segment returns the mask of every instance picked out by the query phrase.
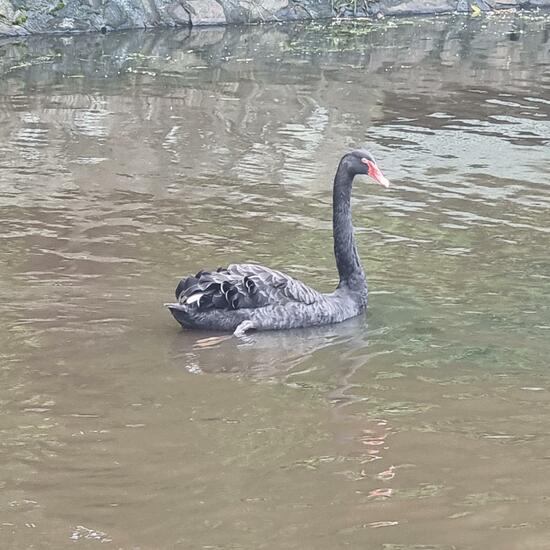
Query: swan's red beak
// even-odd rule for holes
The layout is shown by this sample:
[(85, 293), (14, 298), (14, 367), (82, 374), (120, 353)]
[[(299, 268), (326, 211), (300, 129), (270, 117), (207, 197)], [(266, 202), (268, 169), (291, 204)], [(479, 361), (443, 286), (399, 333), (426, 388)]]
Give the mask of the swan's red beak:
[(378, 167), (375, 162), (367, 159), (361, 159), (368, 166), (369, 170), (368, 175), (378, 183), (384, 187), (389, 189), (390, 184), (389, 180), (386, 178)]

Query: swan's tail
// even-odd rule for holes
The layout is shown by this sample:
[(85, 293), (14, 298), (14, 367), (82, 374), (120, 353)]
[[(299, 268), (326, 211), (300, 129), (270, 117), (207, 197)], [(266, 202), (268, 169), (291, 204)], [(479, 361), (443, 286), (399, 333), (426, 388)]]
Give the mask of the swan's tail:
[(186, 304), (172, 303), (163, 304), (168, 308), (175, 319), (185, 328), (195, 328), (195, 324), (192, 322), (192, 318), (189, 314), (189, 309)]
[(215, 309), (211, 309), (204, 311), (198, 310), (195, 304), (189, 305), (186, 303), (167, 303), (165, 305), (179, 324), (184, 328), (189, 329), (217, 330), (224, 331), (234, 331), (237, 327), (241, 323), (249, 318), (249, 310), (232, 310), (234, 311)]
[(218, 268), (216, 272), (201, 271), (194, 276), (185, 277), (178, 284), (175, 294), (179, 304), (202, 311), (214, 309), (225, 310), (236, 310), (241, 308), (260, 307), (266, 304), (266, 300), (258, 291), (254, 277), (239, 273), (231, 273), (225, 268)]

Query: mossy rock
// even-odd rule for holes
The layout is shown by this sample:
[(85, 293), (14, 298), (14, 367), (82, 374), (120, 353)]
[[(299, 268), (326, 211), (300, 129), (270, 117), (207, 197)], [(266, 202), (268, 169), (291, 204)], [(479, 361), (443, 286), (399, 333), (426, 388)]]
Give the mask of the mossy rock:
[(26, 13), (20, 13), (14, 18), (13, 23), (13, 25), (20, 26), (24, 25), (27, 21), (28, 17)]
[(62, 1), (64, 0), (59, 0), (59, 2), (53, 7), (49, 10), (50, 15), (54, 15), (58, 12), (62, 10), (66, 7), (66, 4)]

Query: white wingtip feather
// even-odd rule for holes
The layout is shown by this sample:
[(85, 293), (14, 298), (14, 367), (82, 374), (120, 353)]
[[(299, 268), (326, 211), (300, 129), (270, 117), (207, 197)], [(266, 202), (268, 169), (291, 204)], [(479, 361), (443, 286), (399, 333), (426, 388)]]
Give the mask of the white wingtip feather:
[(193, 303), (200, 302), (200, 300), (204, 294), (205, 293), (200, 292), (198, 293), (192, 294), (191, 296), (186, 299), (185, 303), (188, 305), (192, 305)]

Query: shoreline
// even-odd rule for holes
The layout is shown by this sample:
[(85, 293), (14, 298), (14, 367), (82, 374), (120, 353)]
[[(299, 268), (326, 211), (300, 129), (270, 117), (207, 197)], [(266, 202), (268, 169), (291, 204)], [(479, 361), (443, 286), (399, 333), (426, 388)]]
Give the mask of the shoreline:
[(140, 29), (145, 30), (170, 28), (212, 27), (305, 21), (339, 20), (344, 21), (366, 19), (374, 21), (388, 17), (406, 17), (463, 14), (479, 15), (507, 11), (537, 11), (550, 9), (550, 0), (380, 0), (376, 2), (331, 0), (270, 0), (263, 2), (261, 7), (248, 3), (230, 2), (226, 0), (193, 0), (177, 2), (170, 0), (151, 0), (147, 7), (139, 0), (108, 0), (102, 3), (101, 9), (82, 3), (77, 5), (60, 0), (54, 5), (45, 4), (44, 0), (29, 0), (26, 9), (16, 9), (13, 0), (0, 0), (0, 38), (36, 35), (54, 35), (91, 32), (104, 33), (116, 31)]

